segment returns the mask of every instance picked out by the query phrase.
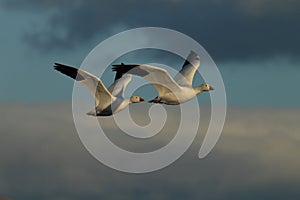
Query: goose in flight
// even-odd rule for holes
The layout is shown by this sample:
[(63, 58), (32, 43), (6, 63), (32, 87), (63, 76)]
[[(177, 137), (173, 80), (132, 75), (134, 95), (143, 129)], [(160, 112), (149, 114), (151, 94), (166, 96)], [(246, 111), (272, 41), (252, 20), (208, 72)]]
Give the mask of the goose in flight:
[(55, 62), (54, 69), (74, 79), (83, 85), (91, 94), (95, 100), (95, 109), (87, 113), (88, 115), (97, 116), (109, 116), (121, 111), (127, 107), (131, 103), (138, 103), (144, 101), (144, 99), (138, 96), (133, 96), (129, 99), (124, 99), (124, 91), (126, 87), (132, 78), (130, 74), (122, 74), (117, 72), (116, 74), (114, 83), (107, 89), (99, 78), (83, 70), (61, 64)]
[(118, 65), (113, 65), (112, 70), (118, 73), (136, 75), (144, 78), (149, 81), (158, 92), (158, 96), (154, 99), (148, 102), (159, 103), (172, 105), (176, 105), (190, 100), (198, 95), (199, 93), (207, 91), (214, 90), (214, 88), (210, 85), (205, 83), (197, 87), (192, 87), (192, 82), (195, 74), (200, 64), (200, 59), (198, 55), (193, 51), (191, 51), (184, 63), (180, 72), (176, 75), (174, 80), (166, 70), (155, 66), (144, 64), (130, 64), (126, 65), (122, 63)]

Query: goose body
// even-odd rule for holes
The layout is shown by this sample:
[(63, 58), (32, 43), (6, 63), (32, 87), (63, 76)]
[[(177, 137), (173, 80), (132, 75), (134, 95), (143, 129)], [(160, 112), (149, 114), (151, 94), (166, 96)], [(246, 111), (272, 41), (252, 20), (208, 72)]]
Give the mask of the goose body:
[(197, 87), (193, 87), (192, 84), (195, 73), (200, 65), (200, 58), (195, 52), (191, 51), (184, 63), (182, 69), (173, 79), (170, 75), (166, 70), (155, 66), (144, 64), (132, 64), (126, 65), (122, 63), (121, 65), (113, 65), (113, 71), (116, 71), (117, 73), (137, 75), (142, 77), (149, 81), (158, 92), (158, 96), (154, 99), (148, 102), (159, 103), (173, 105), (183, 103), (190, 100), (195, 97), (200, 93), (204, 91), (208, 91), (213, 90), (212, 86), (208, 84), (203, 84)]
[(129, 99), (124, 98), (124, 91), (126, 87), (132, 78), (130, 74), (122, 74), (117, 72), (116, 74), (114, 83), (107, 89), (99, 78), (83, 70), (69, 66), (57, 63), (55, 63), (54, 68), (58, 71), (72, 78), (82, 84), (91, 94), (95, 100), (95, 109), (87, 113), (88, 115), (97, 116), (109, 116), (119, 112), (127, 107), (131, 103), (136, 103), (144, 101), (144, 99), (138, 96), (133, 96)]

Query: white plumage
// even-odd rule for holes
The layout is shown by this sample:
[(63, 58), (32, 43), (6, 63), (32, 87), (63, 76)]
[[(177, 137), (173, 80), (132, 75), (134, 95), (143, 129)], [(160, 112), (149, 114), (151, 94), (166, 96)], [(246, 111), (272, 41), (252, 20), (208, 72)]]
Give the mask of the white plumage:
[(200, 59), (198, 55), (192, 50), (186, 59), (180, 72), (176, 75), (174, 80), (166, 70), (155, 66), (144, 64), (132, 64), (126, 65), (122, 63), (121, 65), (113, 65), (113, 71), (116, 71), (117, 73), (137, 75), (142, 77), (149, 81), (158, 92), (158, 96), (154, 99), (148, 102), (159, 103), (174, 105), (179, 104), (190, 100), (195, 97), (201, 92), (206, 91), (213, 90), (212, 86), (208, 84), (203, 84), (197, 87), (193, 87), (192, 84), (195, 73), (200, 65)]
[(87, 113), (88, 115), (99, 116), (109, 116), (115, 113), (119, 112), (127, 107), (131, 103), (136, 103), (144, 101), (144, 99), (138, 96), (133, 96), (129, 99), (124, 99), (124, 91), (126, 87), (131, 80), (131, 75), (127, 74), (116, 73), (115, 80), (113, 84), (107, 89), (100, 79), (92, 74), (80, 69), (57, 63), (56, 62), (54, 68), (64, 74), (74, 79), (83, 85), (91, 94), (94, 97), (96, 106), (95, 109)]

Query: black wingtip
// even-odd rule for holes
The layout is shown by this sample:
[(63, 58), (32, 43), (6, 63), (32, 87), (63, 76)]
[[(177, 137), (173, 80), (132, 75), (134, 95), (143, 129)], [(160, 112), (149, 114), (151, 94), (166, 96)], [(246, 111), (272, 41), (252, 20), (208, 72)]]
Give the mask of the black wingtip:
[(198, 55), (195, 51), (191, 50), (189, 54), (185, 60), (183, 65), (182, 68), (186, 67), (186, 66), (191, 64), (191, 63), (189, 59), (193, 56), (198, 56)]
[(140, 66), (140, 64), (126, 64), (126, 65), (123, 63), (119, 64), (112, 65), (113, 67), (112, 66), (112, 71), (116, 71), (117, 72), (115, 81), (117, 78), (121, 78), (125, 73), (127, 73), (135, 75), (142, 77), (143, 77), (149, 74), (149, 72), (145, 70), (141, 69), (140, 69), (137, 71), (130, 71), (136, 67)]
[(120, 72), (117, 71), (114, 81), (115, 79), (115, 81), (119, 79), (124, 75), (122, 74), (124, 73)]
[(78, 69), (73, 67), (68, 66), (63, 64), (58, 63), (54, 63), (54, 69), (74, 79), (78, 81), (84, 80), (84, 77), (82, 75), (78, 74)]
[(120, 64), (111, 65), (114, 67), (112, 67), (112, 71), (116, 71), (115, 81), (119, 79), (123, 76), (124, 72), (125, 73), (127, 72), (122, 69), (119, 68), (126, 66), (125, 65), (123, 62)]
[(140, 66), (137, 64), (126, 64), (126, 65), (123, 63), (119, 64), (115, 64), (111, 66), (114, 66), (112, 67), (112, 71), (123, 71), (125, 73), (130, 70), (134, 68), (135, 67)]

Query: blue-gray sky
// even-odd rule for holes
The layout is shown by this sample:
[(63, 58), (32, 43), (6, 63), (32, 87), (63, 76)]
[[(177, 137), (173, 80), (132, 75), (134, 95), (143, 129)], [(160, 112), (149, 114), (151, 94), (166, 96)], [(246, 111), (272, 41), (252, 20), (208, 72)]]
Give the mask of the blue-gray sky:
[[(147, 1), (129, 0), (118, 1), (78, 0), (0, 0), (1, 43), (0, 48), (1, 67), (0, 80), (0, 109), (3, 117), (0, 123), (0, 199), (19, 200), (46, 200), (117, 199), (261, 199), (299, 199), (300, 175), (299, 145), (300, 67), (300, 43), (299, 38), (300, 0), (234, 0), (230, 1), (220, 0), (151, 0)], [(199, 160), (197, 155), (210, 119), (208, 106), (209, 94), (204, 94), (199, 97), (201, 108), (201, 121), (197, 136), (190, 149), (177, 161), (170, 166), (154, 173), (134, 175), (118, 172), (103, 165), (94, 159), (84, 147), (77, 135), (72, 116), (71, 103), (73, 80), (53, 70), (53, 62), (60, 62), (71, 65), (79, 66), (90, 51), (100, 42), (121, 31), (142, 26), (159, 26), (176, 30), (192, 37), (204, 47), (215, 61), (224, 79), (229, 105), (225, 125), (220, 139), (211, 153), (203, 160)], [(178, 123), (178, 114), (168, 113), (170, 123), (153, 140), (145, 141), (130, 138), (111, 124), (111, 118), (99, 118), (111, 141), (126, 149), (146, 152), (161, 146), (171, 139)], [(179, 71), (183, 60), (148, 50), (134, 53), (123, 58), (128, 62), (153, 62), (172, 65)], [(138, 122), (149, 120), (149, 116), (144, 114), (147, 103), (131, 105), (132, 117)], [(105, 84), (111, 84), (114, 74), (108, 69), (102, 78)], [(154, 90), (148, 87), (147, 92), (137, 91), (149, 98), (154, 96)], [(200, 75), (196, 75), (195, 83), (201, 83)], [(117, 61), (122, 62), (123, 56)]]
[[(96, 1), (66, 0), (62, 1), (36, 0), (17, 1), (13, 0), (0, 0), (0, 20), (2, 26), (0, 36), (2, 40), (0, 48), (2, 68), (0, 90), (0, 100), (5, 101), (31, 101), (35, 102), (54, 101), (69, 101), (71, 97), (72, 81), (56, 73), (52, 68), (53, 62), (61, 62), (72, 65), (79, 66), (87, 54), (100, 42), (112, 35), (127, 29), (145, 26), (154, 26), (170, 28), (179, 31), (192, 37), (204, 47), (215, 61), (223, 76), (228, 95), (228, 103), (232, 105), (253, 106), (262, 106), (299, 107), (300, 96), (297, 90), (300, 74), (299, 60), (300, 47), (299, 42), (300, 29), (298, 25), (300, 18), (299, 12), (300, 2), (295, 0), (285, 1), (255, 0), (251, 1), (241, 0), (225, 1), (221, 0), (207, 1), (162, 0), (144, 1)], [(109, 76), (104, 82), (109, 85), (112, 80)], [(182, 63), (173, 63), (179, 70)], [(160, 63), (161, 57), (157, 56), (157, 63)], [(136, 62), (133, 58), (130, 62)]]

